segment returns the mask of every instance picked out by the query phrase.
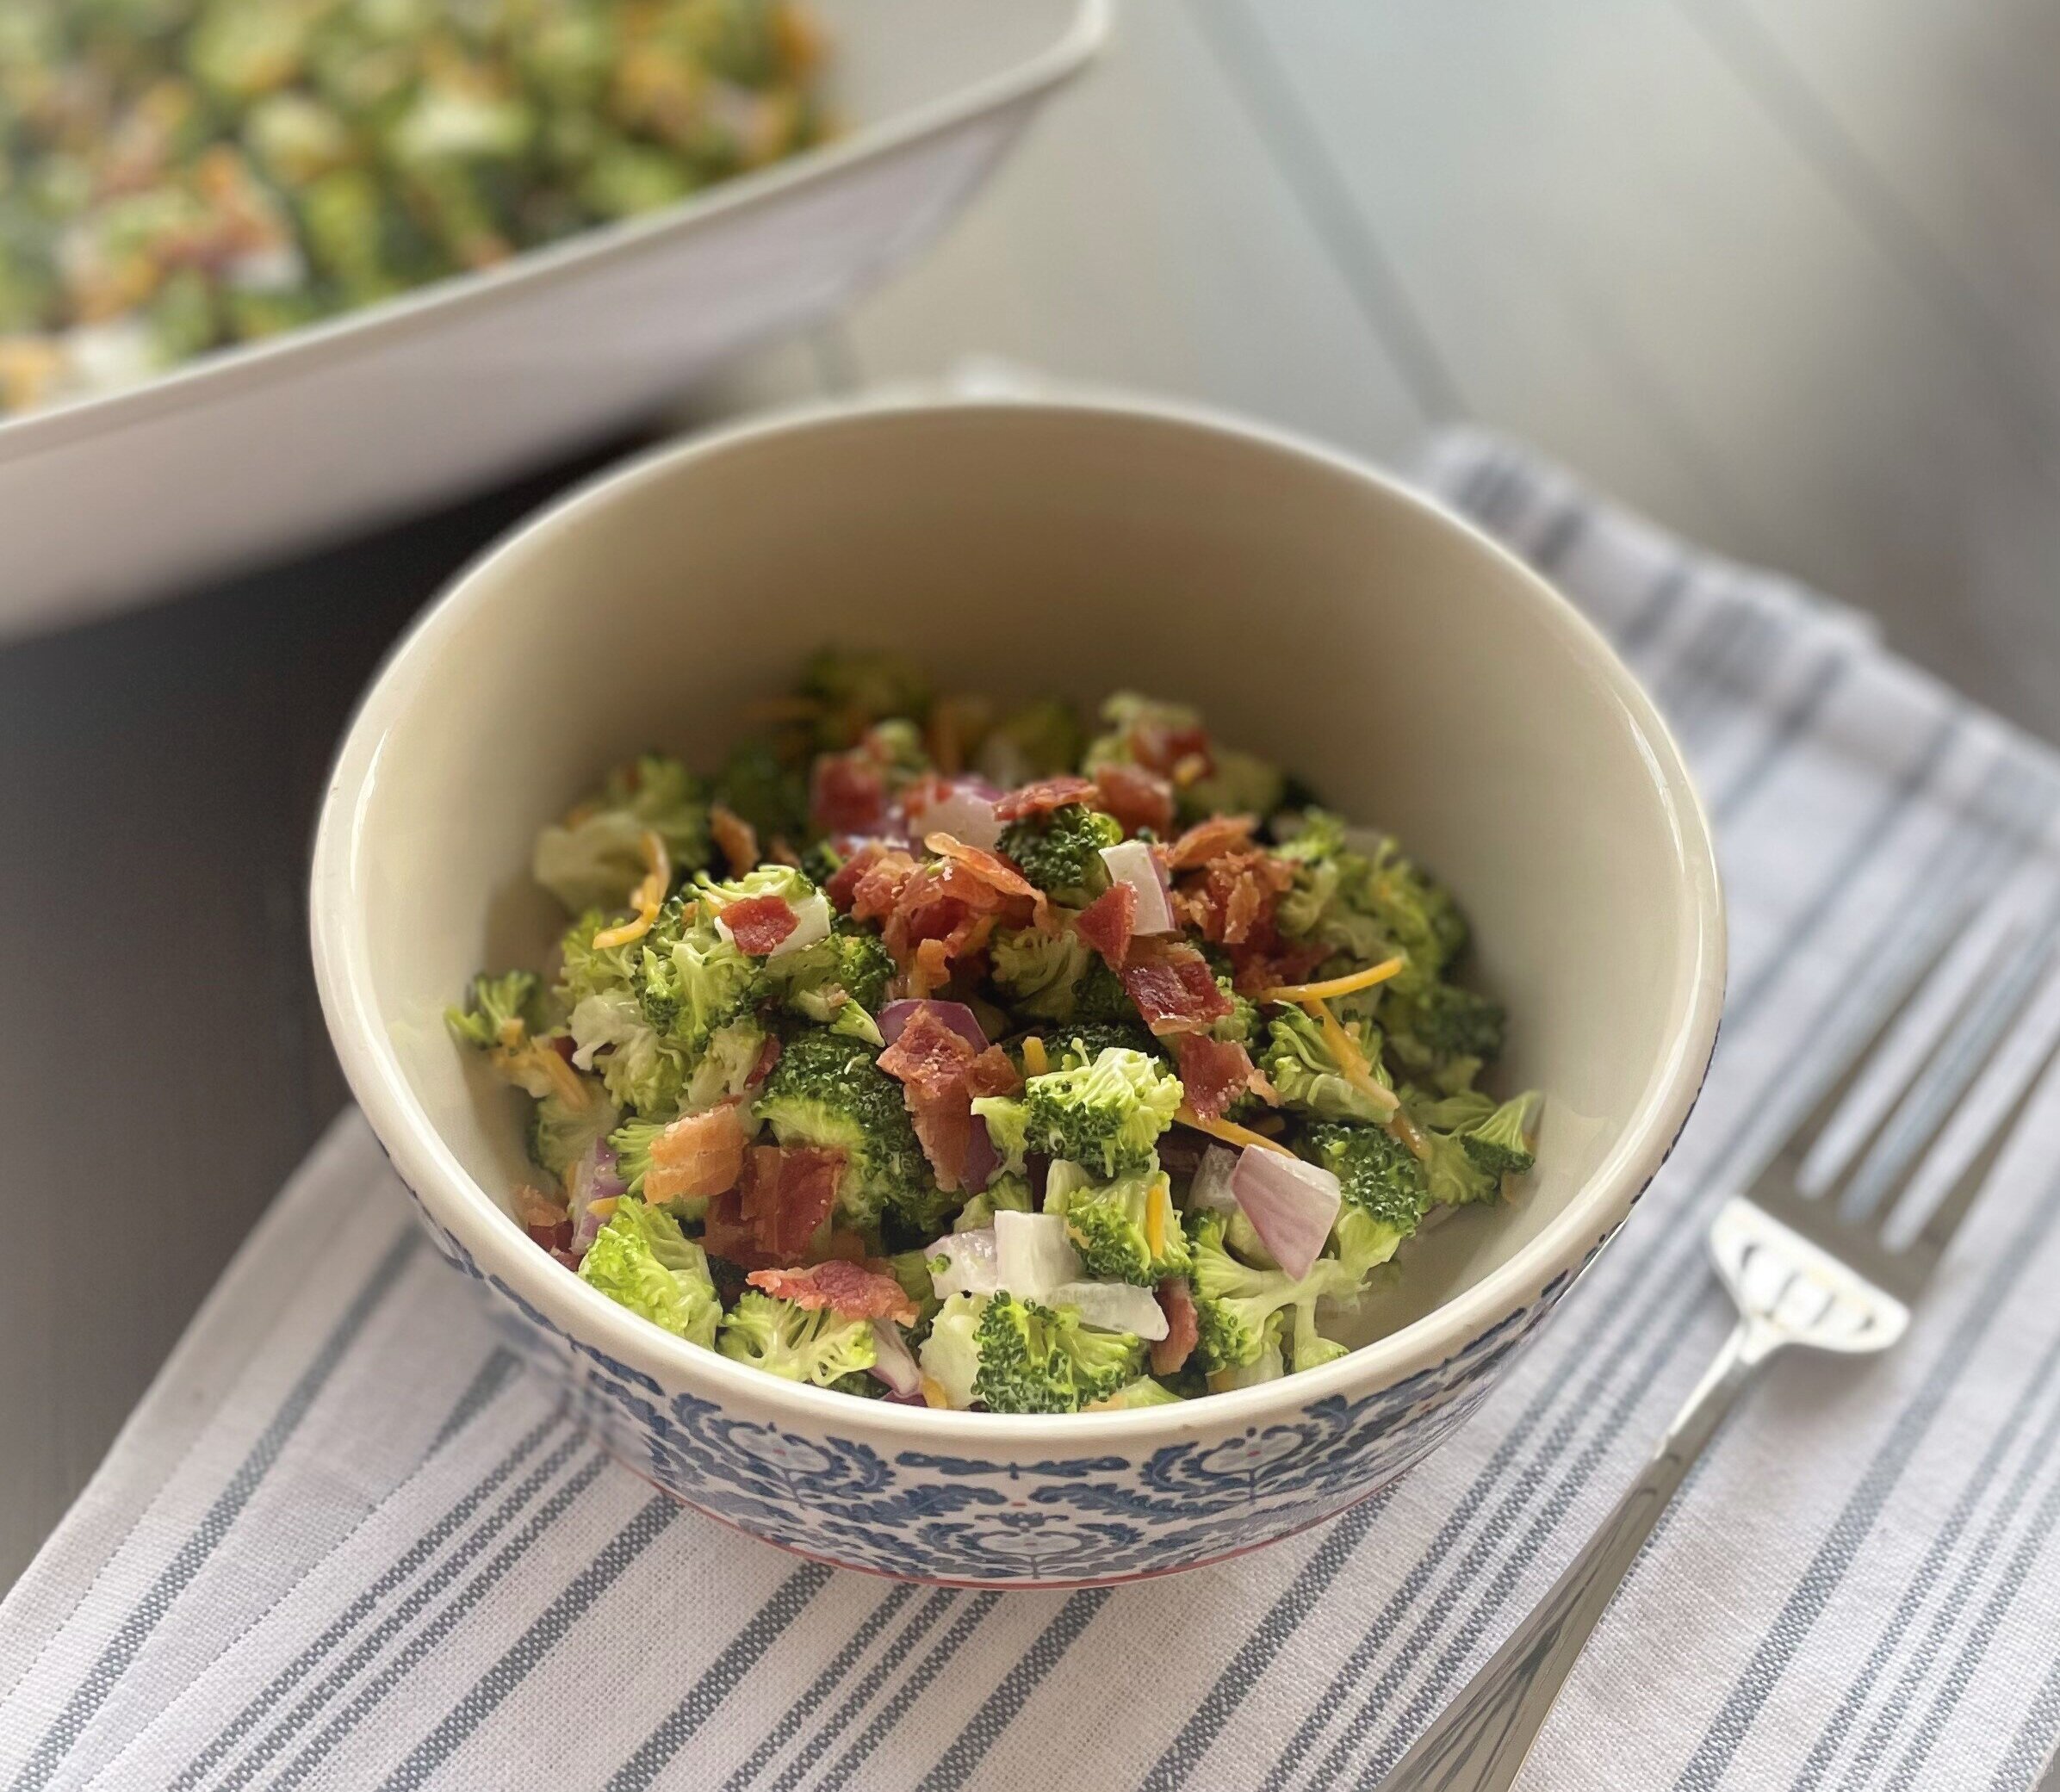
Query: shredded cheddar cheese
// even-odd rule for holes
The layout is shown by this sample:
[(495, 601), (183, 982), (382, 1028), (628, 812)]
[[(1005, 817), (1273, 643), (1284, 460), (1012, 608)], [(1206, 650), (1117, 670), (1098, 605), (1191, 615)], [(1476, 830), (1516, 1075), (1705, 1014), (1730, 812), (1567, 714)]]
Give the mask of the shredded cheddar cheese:
[(671, 869), (665, 845), (655, 831), (645, 830), (641, 837), (648, 875), (632, 893), (631, 904), (638, 912), (631, 921), (597, 932), (592, 944), (596, 950), (607, 950), (635, 941), (648, 933), (657, 919), (671, 881)]
[(1319, 1022), (1326, 1043), (1337, 1060), (1347, 1082), (1385, 1114), (1391, 1114), (1399, 1108), (1399, 1097), (1378, 1081), (1357, 1042), (1321, 998), (1312, 998), (1303, 1005)]
[(1184, 1102), (1176, 1111), (1174, 1118), (1176, 1121), (1218, 1138), (1225, 1143), (1242, 1146), (1256, 1146), (1287, 1156), (1295, 1155), (1285, 1146), (1260, 1133), (1221, 1119), (1204, 1119)]
[(1168, 1221), (1171, 1208), (1170, 1190), (1163, 1181), (1155, 1181), (1148, 1198), (1145, 1218), (1145, 1237), (1148, 1248), (1154, 1261), (1164, 1257)]
[(1405, 1111), (1399, 1108), (1387, 1123), (1388, 1132), (1421, 1161), (1430, 1154), (1428, 1142)]
[(1049, 1061), (1044, 1044), (1040, 1037), (1033, 1034), (1025, 1038), (1021, 1045), (1025, 1072), (1031, 1076), (1039, 1076), (1046, 1073), (1049, 1068)]
[(621, 1198), (617, 1196), (608, 1196), (596, 1199), (587, 1204), (587, 1211), (605, 1220), (611, 1218)]
[(937, 1409), (947, 1409), (950, 1402), (944, 1388), (934, 1377), (925, 1374), (920, 1378), (919, 1387), (926, 1405)]
[(1276, 986), (1260, 992), (1258, 1001), (1267, 1003), (1291, 1003), (1299, 1005), (1352, 994), (1390, 979), (1404, 968), (1405, 959), (1399, 955), (1357, 972), (1318, 983)]

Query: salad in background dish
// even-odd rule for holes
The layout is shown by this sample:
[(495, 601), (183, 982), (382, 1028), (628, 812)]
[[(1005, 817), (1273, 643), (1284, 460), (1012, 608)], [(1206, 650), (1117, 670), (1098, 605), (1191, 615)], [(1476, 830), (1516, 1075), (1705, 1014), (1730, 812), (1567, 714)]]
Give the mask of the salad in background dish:
[(205, 350), (271, 334), (655, 208), (819, 141), (824, 127), (814, 86), (819, 40), (804, 12), (786, 0), (7, 0), (0, 8), (0, 411), (130, 385)]
[(1503, 1010), (1455, 978), (1468, 933), (1455, 899), (1388, 840), (1363, 840), (1276, 768), (1216, 741), (1193, 710), (1127, 693), (1110, 698), (1094, 731), (1056, 700), (1001, 714), (981, 698), (934, 695), (918, 671), (887, 656), (824, 653), (709, 779), (658, 753), (628, 763), (535, 842), (533, 875), (574, 916), (547, 970), (482, 975), (450, 1027), (531, 1101), (528, 1145), (538, 1173), (514, 1198), (530, 1236), (593, 1287), (665, 1330), (775, 1375), (868, 1397), (1011, 1414), (1120, 1409), (1192, 1398), (1304, 1370), (1340, 1356), (1354, 1303), (1408, 1263), (1403, 1246), (1439, 1207), (1501, 1200), (1531, 1167), (1535, 1094), (1498, 1100), (1474, 1086), (1504, 1043)]

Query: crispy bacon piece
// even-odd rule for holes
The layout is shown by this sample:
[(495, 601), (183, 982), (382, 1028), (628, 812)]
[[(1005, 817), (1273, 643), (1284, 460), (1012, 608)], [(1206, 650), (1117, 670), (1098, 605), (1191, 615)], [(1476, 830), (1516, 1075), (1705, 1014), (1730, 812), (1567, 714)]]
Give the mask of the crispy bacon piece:
[(1095, 774), (1101, 807), (1115, 818), (1130, 835), (1147, 828), (1162, 835), (1170, 827), (1175, 813), (1173, 788), (1166, 778), (1138, 766), (1118, 763), (1104, 766)]
[(741, 877), (755, 868), (760, 861), (756, 833), (751, 825), (723, 804), (711, 804), (709, 813), (710, 831), (716, 844), (722, 852), (733, 876)]
[(735, 1187), (743, 1171), (746, 1135), (735, 1104), (725, 1103), (700, 1114), (684, 1116), (670, 1124), (652, 1143), (649, 1165), (642, 1186), (644, 1199), (657, 1205), (680, 1199), (712, 1197)]
[(782, 1050), (782, 1043), (776, 1034), (767, 1033), (762, 1041), (757, 1059), (746, 1079), (746, 1088), (754, 1088), (766, 1081), (777, 1063)]
[(1064, 774), (1029, 784), (1007, 793), (998, 800), (994, 809), (997, 820), (1007, 822), (1077, 803), (1092, 803), (1098, 796), (1096, 785), (1091, 780), (1071, 774)]
[(1185, 1277), (1169, 1277), (1161, 1281), (1155, 1291), (1156, 1299), (1167, 1319), (1169, 1329), (1167, 1337), (1151, 1342), (1149, 1359), (1154, 1373), (1163, 1375), (1176, 1373), (1183, 1367), (1199, 1339), (1198, 1319), (1189, 1283)]
[(1183, 940), (1153, 939), (1137, 942), (1118, 976), (1152, 1032), (1158, 1035), (1203, 1032), (1215, 1020), (1232, 1013), (1232, 1006), (1197, 947)]
[(883, 942), (901, 968), (904, 994), (921, 997), (950, 980), (952, 964), (978, 951), (1003, 918), (1015, 923), (1050, 915), (1044, 896), (997, 856), (941, 834), (931, 836), (931, 849), (941, 852), (939, 859), (918, 865), (907, 853), (889, 848), (877, 854), (851, 889), (851, 914), (857, 919), (880, 921)]
[(884, 921), (894, 913), (907, 886), (918, 872), (916, 862), (907, 852), (894, 847), (868, 846), (835, 875), (840, 881), (856, 866), (863, 866), (850, 885), (849, 913), (859, 921)]
[(1247, 1091), (1256, 1072), (1243, 1045), (1215, 1040), (1205, 1034), (1189, 1033), (1176, 1036), (1174, 1045), (1179, 1076), (1188, 1106), (1204, 1119), (1220, 1116), (1238, 1095)]
[(901, 1081), (910, 1095), (927, 1101), (963, 1088), (968, 1070), (977, 1056), (974, 1045), (940, 1019), (934, 1008), (921, 1007), (910, 1016), (896, 1041), (878, 1057), (878, 1068)]
[(816, 760), (810, 776), (810, 816), (818, 831), (832, 834), (865, 834), (878, 831), (887, 811), (887, 791), (881, 767), (861, 756), (851, 754), (824, 754)]
[(1328, 947), (1306, 942), (1292, 946), (1280, 939), (1269, 926), (1257, 938), (1226, 948), (1233, 965), (1233, 987), (1243, 994), (1254, 995), (1269, 989), (1303, 982), (1331, 954)]
[(1250, 815), (1213, 815), (1184, 832), (1173, 842), (1166, 853), (1165, 862), (1169, 871), (1176, 872), (1201, 866), (1222, 855), (1250, 850), (1257, 820)]
[(788, 902), (775, 895), (748, 897), (727, 904), (721, 911), (721, 917), (740, 951), (754, 957), (766, 957), (795, 930), (799, 921)]
[(778, 1268), (754, 1270), (746, 1279), (750, 1285), (809, 1310), (828, 1309), (845, 1318), (891, 1318), (904, 1325), (914, 1325), (918, 1311), (903, 1288), (891, 1274), (852, 1262), (834, 1258), (804, 1269)]
[(939, 832), (929, 834), (924, 843), (929, 851), (962, 868), (965, 872), (1003, 895), (1029, 899), (1041, 922), (1046, 901), (1043, 892), (1029, 882), (1016, 868), (994, 853), (959, 840), (947, 833)]
[(1174, 890), (1171, 900), (1176, 918), (1214, 943), (1230, 946), (1265, 944), (1273, 938), (1273, 917), (1280, 896), (1293, 885), (1294, 870), (1287, 862), (1264, 852), (1249, 847), (1215, 853), (1198, 871), (1188, 871)]
[(1021, 1092), (1023, 1080), (1006, 1051), (999, 1045), (988, 1047), (975, 1058), (966, 1071), (966, 1086), (969, 1095), (974, 1098), (1011, 1095)]
[(741, 1181), (735, 1190), (726, 1190), (710, 1203), (703, 1240), (710, 1251), (753, 1269), (797, 1263), (831, 1212), (846, 1160), (844, 1152), (812, 1147), (754, 1145), (746, 1150)]
[(1146, 719), (1132, 722), (1126, 734), (1130, 750), (1136, 762), (1152, 771), (1170, 776), (1184, 762), (1200, 759), (1202, 767), (1194, 776), (1206, 776), (1213, 767), (1211, 742), (1206, 729), (1198, 725), (1175, 727)]
[(1126, 884), (1114, 883), (1075, 918), (1074, 926), (1080, 937), (1100, 953), (1112, 969), (1120, 970), (1129, 951), (1135, 923), (1137, 896), (1135, 890)]

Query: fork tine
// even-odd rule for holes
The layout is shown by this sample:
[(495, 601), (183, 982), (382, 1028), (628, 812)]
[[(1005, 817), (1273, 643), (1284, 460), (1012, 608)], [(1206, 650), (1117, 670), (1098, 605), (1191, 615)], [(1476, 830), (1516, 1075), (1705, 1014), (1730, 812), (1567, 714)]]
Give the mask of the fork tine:
[[(1773, 1164), (1799, 1189), (1803, 1164), (1874, 1063), (1880, 1051), (1921, 997), (1945, 952), (1928, 949), (1915, 954), (1898, 981), (1892, 998), (1862, 1043), (1849, 1051), (1844, 1069), (1802, 1121), (1790, 1129), (1776, 1155)], [(1978, 974), (1945, 1024), (1948, 1031), (1959, 1018), (1981, 981)], [(1898, 1089), (1917, 1073), (1915, 1065), (1897, 1084)], [(1864, 1155), (1866, 1141), (1862, 1141), (1853, 1154), (1856, 1158)]]
[[(2001, 1155), (2041, 1089), (2060, 1050), (2060, 1032), (2039, 1053), (2022, 1086), (2004, 1113), (1991, 1125), (1985, 1142), (1932, 1211), (1908, 1247), (1906, 1254), (1916, 1262), (1920, 1274), (1927, 1275), (1943, 1255), (1989, 1179)], [(1883, 1203), (1883, 1214), (1893, 1213), (1896, 1200)]]

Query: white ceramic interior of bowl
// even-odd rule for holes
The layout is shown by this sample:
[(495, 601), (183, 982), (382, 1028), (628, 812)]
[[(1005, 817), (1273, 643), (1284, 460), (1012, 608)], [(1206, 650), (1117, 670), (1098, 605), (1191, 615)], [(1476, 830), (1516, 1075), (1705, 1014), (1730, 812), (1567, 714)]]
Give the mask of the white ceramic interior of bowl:
[[(1674, 747), (1645, 698), (1589, 625), (1520, 564), (1443, 512), (1353, 462), (1268, 432), (1171, 409), (1058, 401), (859, 407), (759, 423), (647, 458), (557, 507), (479, 565), (417, 626), (373, 689), (341, 754), (317, 857), (313, 925), (322, 993), (350, 1078), (390, 1150), (449, 1225), (549, 1310), (601, 1302), (524, 1242), (499, 1206), (525, 1165), (515, 1098), (454, 1049), (441, 1016), (477, 968), (538, 963), (562, 917), (526, 882), (530, 840), (620, 756), (652, 743), (712, 763), (754, 700), (786, 689), (800, 656), (822, 642), (895, 647), (927, 662), (942, 686), (1017, 698), (1058, 689), (1087, 704), (1126, 685), (1199, 704), (1218, 735), (1304, 772), (1337, 809), (1391, 830), (1456, 889), (1476, 925), (1478, 981), (1510, 1006), (1512, 1045), (1493, 1082), (1546, 1091), (1538, 1169), (1516, 1204), (1455, 1214), (1406, 1248), (1407, 1271), (1368, 1329), (1397, 1335), (1293, 1385), (1292, 1404), (1326, 1380), (1391, 1380), (1390, 1355), (1444, 1354), (1581, 1260), (1629, 1210), (1691, 1105), (1714, 1037), (1724, 969), (1721, 900), (1707, 829)], [(610, 1343), (713, 1384), (748, 1373), (611, 1311)], [(1288, 1383), (1222, 1397), (1261, 1411)], [(1169, 1409), (1094, 1420), (1161, 1426)], [(909, 1425), (970, 1417), (908, 1410)]]

